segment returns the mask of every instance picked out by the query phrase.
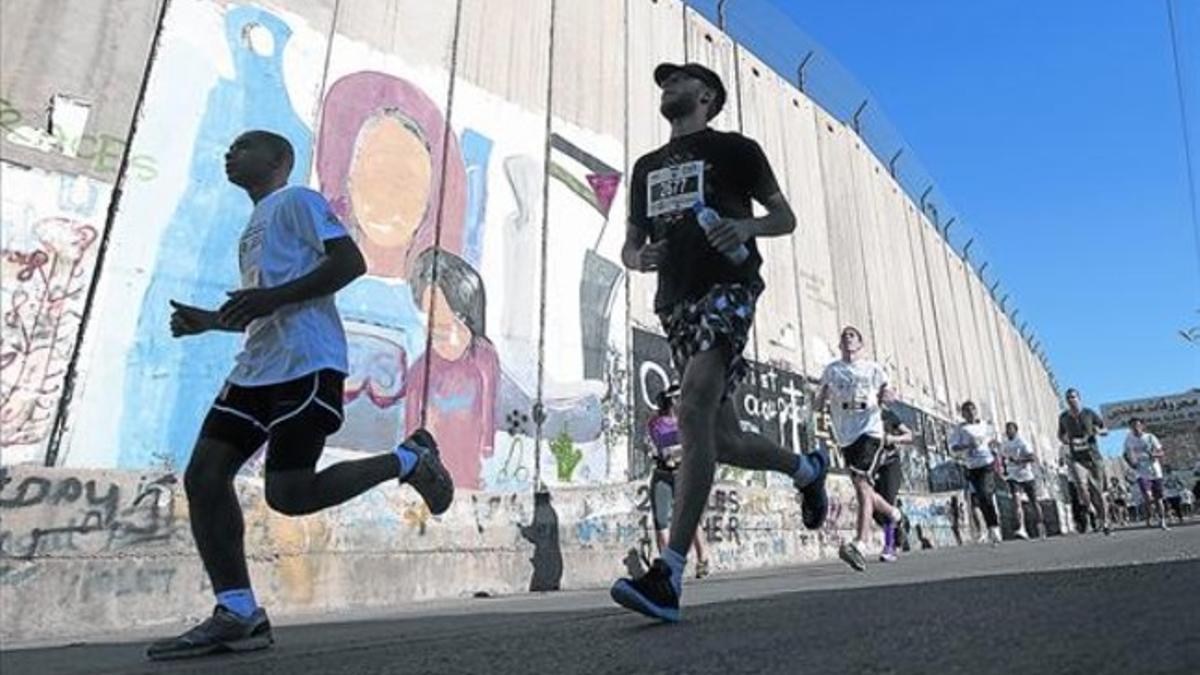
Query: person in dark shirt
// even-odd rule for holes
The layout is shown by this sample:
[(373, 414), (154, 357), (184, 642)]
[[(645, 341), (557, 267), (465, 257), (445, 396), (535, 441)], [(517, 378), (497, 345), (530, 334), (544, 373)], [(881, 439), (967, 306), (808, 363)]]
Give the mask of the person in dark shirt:
[(1081, 398), (1078, 390), (1071, 388), (1066, 391), (1067, 409), (1059, 416), (1058, 437), (1061, 443), (1067, 447), (1068, 467), (1072, 474), (1083, 503), (1087, 505), (1089, 517), (1100, 521), (1103, 532), (1107, 535), (1111, 534), (1111, 528), (1108, 521), (1107, 484), (1103, 462), (1097, 443), (1097, 437), (1108, 433), (1103, 420), (1095, 411), (1081, 406)]
[[(630, 177), (627, 237), (621, 253), (624, 266), (635, 271), (658, 273), (655, 305), (670, 346), (675, 367), (681, 374), (681, 393), (676, 412), (685, 451), (676, 474), (676, 489), (668, 547), (642, 577), (619, 579), (610, 590), (614, 601), (628, 609), (665, 621), (678, 621), (682, 576), (686, 558), (710, 492), (717, 460), (746, 469), (775, 471), (791, 476), (802, 495), (802, 520), (810, 530), (822, 526), (829, 506), (824, 484), (829, 460), (823, 452), (796, 455), (761, 435), (741, 431), (730, 395), (749, 369), (742, 353), (748, 341), (756, 300), (764, 289), (756, 238), (787, 235), (795, 229), (795, 218), (759, 145), (741, 134), (715, 131), (707, 123), (720, 112), (728, 94), (715, 72), (698, 64), (659, 64), (653, 75), (662, 92), (659, 112), (671, 123), (671, 141), (637, 160)], [(699, 205), (716, 211), (715, 221), (703, 227), (696, 214)], [(752, 201), (765, 207), (766, 216), (753, 217)]]
[[(889, 504), (899, 507), (898, 494), (903, 478), (899, 444), (909, 444), (913, 442), (914, 435), (897, 414), (881, 401), (884, 430), (883, 445), (883, 454), (874, 479), (874, 491)], [(885, 514), (875, 510), (873, 517), (876, 523), (883, 529), (884, 545), (879, 558), (881, 562), (897, 562), (896, 549), (900, 527), (904, 521), (902, 515), (900, 523), (888, 519)]]

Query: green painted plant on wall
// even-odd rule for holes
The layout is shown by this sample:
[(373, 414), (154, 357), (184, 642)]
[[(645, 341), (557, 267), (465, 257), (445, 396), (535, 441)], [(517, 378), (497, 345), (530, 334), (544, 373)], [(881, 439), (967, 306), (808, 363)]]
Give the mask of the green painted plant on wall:
[(558, 480), (564, 482), (570, 482), (576, 468), (582, 459), (583, 453), (572, 442), (565, 428), (550, 444), (550, 450), (556, 460), (557, 474)]

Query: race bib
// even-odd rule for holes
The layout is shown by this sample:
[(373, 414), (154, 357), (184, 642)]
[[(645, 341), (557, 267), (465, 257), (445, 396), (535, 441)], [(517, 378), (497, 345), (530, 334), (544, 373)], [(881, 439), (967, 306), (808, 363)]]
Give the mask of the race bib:
[(654, 170), (647, 174), (647, 217), (652, 218), (660, 215), (688, 210), (698, 201), (703, 201), (704, 187), (703, 182), (704, 162), (698, 160)]

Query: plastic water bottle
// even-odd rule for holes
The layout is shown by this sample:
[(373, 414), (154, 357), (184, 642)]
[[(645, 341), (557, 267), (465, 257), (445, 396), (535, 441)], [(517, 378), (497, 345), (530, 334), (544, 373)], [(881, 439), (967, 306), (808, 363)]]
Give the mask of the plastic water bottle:
[[(693, 204), (693, 210), (696, 216), (698, 224), (706, 233), (721, 220), (720, 215), (713, 209), (704, 205), (702, 202), (698, 201)], [(748, 249), (743, 243), (734, 250), (725, 256), (736, 265), (739, 265), (746, 261), (750, 254)]]

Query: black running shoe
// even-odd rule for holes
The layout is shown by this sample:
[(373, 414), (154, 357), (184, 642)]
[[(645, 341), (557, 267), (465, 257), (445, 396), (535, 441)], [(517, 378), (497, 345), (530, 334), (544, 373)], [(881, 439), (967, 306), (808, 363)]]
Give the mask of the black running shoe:
[(264, 609), (258, 608), (249, 618), (243, 618), (221, 605), (217, 605), (211, 617), (177, 637), (154, 642), (147, 649), (147, 657), (152, 660), (164, 660), (188, 658), (219, 653), (252, 651), (268, 648), (274, 643), (269, 621)]
[(671, 582), (671, 572), (664, 560), (656, 559), (646, 574), (636, 579), (622, 578), (615, 582), (610, 591), (611, 596), (619, 605), (652, 618), (667, 622), (676, 622), (680, 621), (679, 596)]
[(411, 485), (420, 494), (432, 514), (439, 515), (446, 511), (452, 503), (454, 495), (454, 487), (453, 480), (449, 472), (441, 461), (436, 441), (431, 433), (424, 429), (418, 429), (404, 441), (403, 445), (418, 454), (418, 462), (409, 475), (400, 482)]

